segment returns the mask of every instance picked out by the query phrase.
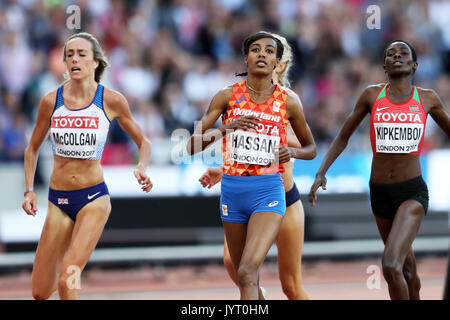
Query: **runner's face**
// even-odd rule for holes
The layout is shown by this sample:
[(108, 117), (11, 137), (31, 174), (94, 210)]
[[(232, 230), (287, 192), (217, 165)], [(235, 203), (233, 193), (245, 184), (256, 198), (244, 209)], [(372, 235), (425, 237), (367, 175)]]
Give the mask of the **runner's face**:
[(91, 42), (83, 38), (76, 38), (69, 41), (66, 45), (65, 58), (65, 62), (71, 79), (82, 79), (88, 77), (94, 77), (96, 67), (98, 66), (98, 61), (93, 60), (93, 53), (92, 46)]
[(261, 75), (267, 75), (271, 74), (276, 67), (278, 62), (279, 62), (276, 55), (277, 51), (276, 43), (273, 39), (269, 38), (263, 38), (254, 42), (250, 45), (248, 54), (245, 58), (245, 62), (246, 62), (248, 66), (248, 70), (249, 74)]
[(411, 50), (408, 45), (402, 42), (394, 42), (388, 47), (386, 51), (384, 68), (388, 75), (405, 75), (409, 74), (414, 73), (417, 67), (417, 62), (413, 62), (412, 54)]

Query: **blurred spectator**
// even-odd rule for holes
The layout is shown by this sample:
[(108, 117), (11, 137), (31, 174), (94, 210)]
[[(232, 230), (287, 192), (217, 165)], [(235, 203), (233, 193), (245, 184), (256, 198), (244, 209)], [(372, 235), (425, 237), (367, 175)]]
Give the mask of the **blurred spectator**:
[[(214, 93), (238, 80), (233, 74), (245, 70), (240, 44), (246, 35), (259, 30), (278, 32), (287, 37), (293, 49), (295, 62), (290, 74), (291, 86), (301, 97), (309, 123), (320, 150), (325, 150), (333, 139), (365, 86), (385, 81), (383, 66), (383, 49), (390, 40), (401, 38), (412, 43), (417, 52), (419, 65), (414, 84), (436, 89), (446, 105), (450, 105), (450, 30), (447, 26), (450, 7), (449, 1), (399, 0), (375, 3), (381, 7), (381, 28), (371, 30), (366, 27), (367, 7), (373, 3), (363, 0), (246, 0), (173, 0), (169, 1), (145, 0), (107, 0), (91, 1), (82, 0), (75, 2), (81, 9), (81, 28), (96, 35), (102, 43), (111, 64), (103, 80), (106, 85), (123, 93), (129, 101), (132, 112), (150, 139), (169, 139), (173, 130), (180, 128), (193, 129), (194, 123), (205, 112)], [(0, 1), (0, 161), (22, 160), (26, 140), (25, 135), (33, 126), (37, 107), (42, 96), (62, 83), (65, 67), (62, 61), (62, 46), (68, 35), (81, 30), (68, 30), (66, 26), (66, 9), (73, 0)], [(135, 159), (134, 150), (118, 125), (113, 121), (104, 159), (104, 164), (127, 164)], [(448, 146), (448, 141), (434, 125), (428, 125), (425, 144), (427, 150)], [(350, 151), (368, 151), (367, 130), (358, 130), (349, 145)]]
[(31, 69), (32, 53), (25, 41), (23, 34), (16, 31), (5, 31), (5, 37), (0, 49), (0, 79), (6, 89), (12, 92), (20, 94), (24, 90), (31, 75)]
[(0, 128), (2, 141), (0, 144), (4, 149), (2, 153), (2, 160), (7, 161), (23, 161), (24, 152), (27, 142), (26, 143), (25, 133), (28, 125), (24, 114), (20, 112), (19, 95), (12, 92), (6, 92), (3, 96), (3, 107), (4, 105), (3, 113), (0, 117), (2, 118), (2, 125)]

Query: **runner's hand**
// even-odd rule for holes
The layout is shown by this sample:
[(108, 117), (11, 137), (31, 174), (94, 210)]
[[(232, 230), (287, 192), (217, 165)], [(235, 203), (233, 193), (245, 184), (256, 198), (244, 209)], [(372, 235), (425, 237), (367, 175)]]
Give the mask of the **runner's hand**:
[(312, 186), (311, 187), (309, 194), (309, 202), (314, 206), (317, 199), (317, 191), (319, 187), (322, 187), (323, 190), (326, 190), (326, 185), (327, 181), (326, 177), (322, 174), (317, 173), (316, 176), (315, 180)]
[(134, 174), (139, 184), (143, 187), (141, 187), (143, 191), (148, 193), (151, 189), (152, 189), (153, 185), (150, 179), (145, 172), (145, 171), (142, 167), (138, 165), (134, 171)]
[(279, 163), (284, 163), (289, 162), (292, 157), (292, 155), (289, 147), (288, 147), (281, 145), (280, 144), (276, 157), (278, 157)]
[(23, 210), (29, 215), (35, 216), (37, 212), (37, 204), (36, 193), (35, 195), (34, 191), (30, 191), (25, 194), (25, 198), (22, 205)]
[(211, 167), (213, 168), (208, 168), (206, 172), (200, 177), (199, 181), (205, 189), (207, 186), (209, 189), (221, 181), (222, 177), (222, 167)]
[(258, 126), (257, 121), (261, 120), (260, 119), (254, 116), (243, 116), (239, 118), (226, 125), (226, 129), (239, 130), (244, 130), (244, 131), (253, 129), (257, 130)]

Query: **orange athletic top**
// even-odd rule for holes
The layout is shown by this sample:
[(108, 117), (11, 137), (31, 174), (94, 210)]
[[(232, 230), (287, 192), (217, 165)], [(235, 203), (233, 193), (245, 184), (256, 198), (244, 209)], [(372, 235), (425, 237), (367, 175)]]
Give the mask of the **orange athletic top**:
[(385, 84), (378, 95), (374, 102), (371, 110), (370, 127), (370, 136), (373, 153), (395, 153), (420, 154), (422, 148), (427, 117), (427, 113), (424, 108), (420, 98), (419, 91), (414, 85), (410, 98), (406, 101), (402, 103), (395, 103), (389, 100), (387, 96), (387, 90), (388, 84)]
[(289, 121), (287, 117), (286, 106), (286, 102), (288, 94), (282, 87), (275, 85), (275, 90), (271, 97), (265, 102), (261, 104), (253, 102), (247, 90), (246, 84), (246, 80), (233, 84), (233, 92), (227, 108), (222, 117), (222, 123), (225, 125), (243, 116), (253, 115), (259, 118), (257, 130), (237, 130), (225, 134), (222, 145), (222, 152), (224, 160), (223, 173), (236, 176), (251, 176), (284, 172), (284, 165), (278, 162), (275, 158), (275, 154), (280, 144), (287, 147), (287, 133), (286, 126)]

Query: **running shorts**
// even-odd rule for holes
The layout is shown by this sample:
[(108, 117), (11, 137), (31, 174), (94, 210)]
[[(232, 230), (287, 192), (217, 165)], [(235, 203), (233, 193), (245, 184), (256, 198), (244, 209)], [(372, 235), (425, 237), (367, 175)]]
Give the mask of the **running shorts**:
[(59, 208), (66, 214), (75, 222), (78, 212), (87, 204), (104, 195), (108, 195), (109, 193), (108, 189), (104, 181), (102, 183), (89, 187), (81, 189), (76, 190), (64, 191), (49, 189), (49, 201), (55, 205)]
[(274, 174), (251, 176), (235, 176), (223, 174), (221, 186), (220, 209), (222, 222), (248, 223), (251, 215), (258, 212), (275, 212), (284, 216), (286, 207), (285, 193), (283, 186), (283, 182), (279, 173)]
[(371, 207), (374, 214), (376, 216), (388, 219), (394, 219), (396, 213), (400, 205), (407, 200), (415, 200), (422, 204), (426, 215), (428, 208), (428, 204), (429, 198), (427, 186), (421, 175), (417, 177), (400, 183), (386, 184), (378, 184), (371, 181), (369, 182)]

